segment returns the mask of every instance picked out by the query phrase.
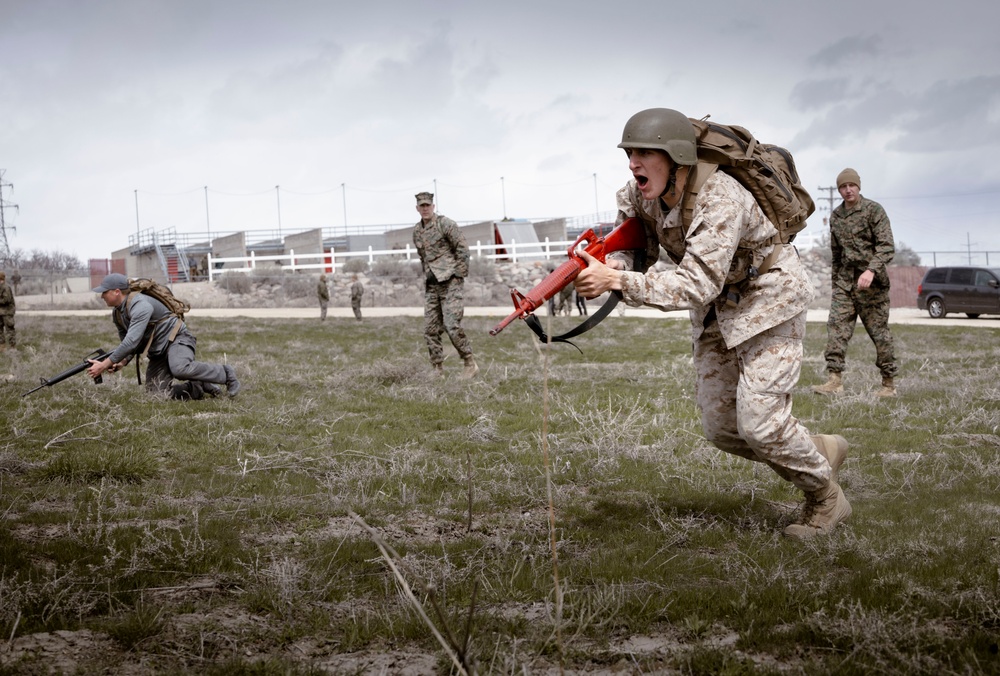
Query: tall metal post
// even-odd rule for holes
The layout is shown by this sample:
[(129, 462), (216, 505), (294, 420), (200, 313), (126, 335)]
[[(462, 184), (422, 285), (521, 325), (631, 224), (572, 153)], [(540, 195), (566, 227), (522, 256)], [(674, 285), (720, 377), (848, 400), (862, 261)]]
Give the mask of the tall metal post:
[(276, 185), (275, 187), (276, 191), (277, 205), (278, 231), (279, 239), (281, 236), (282, 229), (281, 220), (280, 195), (279, 187), (281, 186)]
[(205, 201), (206, 219), (206, 223), (207, 235), (210, 246), (211, 244), (211, 234), (209, 212), (209, 206), (207, 186), (205, 186), (204, 189)]

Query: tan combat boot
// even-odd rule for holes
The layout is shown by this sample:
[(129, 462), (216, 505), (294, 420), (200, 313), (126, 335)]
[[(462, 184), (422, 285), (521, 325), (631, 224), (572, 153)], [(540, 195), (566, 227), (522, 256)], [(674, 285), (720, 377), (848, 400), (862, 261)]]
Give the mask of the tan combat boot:
[(841, 373), (829, 371), (828, 381), (822, 385), (812, 387), (812, 391), (815, 393), (826, 395), (838, 394), (843, 393), (844, 389), (842, 382), (842, 377)]
[(783, 535), (798, 539), (807, 539), (820, 535), (825, 535), (831, 533), (837, 525), (851, 515), (852, 509), (839, 485), (832, 481), (825, 488), (805, 493), (806, 500), (798, 521), (786, 527)]
[(465, 360), (465, 365), (462, 377), (468, 379), (473, 377), (479, 372), (479, 368), (472, 355)]
[(878, 397), (895, 397), (897, 394), (893, 378), (883, 378), (881, 388), (874, 395)]
[(810, 437), (817, 449), (827, 460), (831, 466), (832, 470), (831, 480), (835, 483), (839, 483), (839, 478), (838, 471), (843, 462), (846, 458), (849, 446), (845, 438), (839, 435), (814, 435)]

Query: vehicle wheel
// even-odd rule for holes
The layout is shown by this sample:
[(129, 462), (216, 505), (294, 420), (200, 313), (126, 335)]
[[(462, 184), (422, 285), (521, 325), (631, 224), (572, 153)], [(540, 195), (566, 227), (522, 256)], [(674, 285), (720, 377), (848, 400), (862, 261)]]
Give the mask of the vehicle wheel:
[(980, 313), (966, 313), (968, 318), (973, 319), (977, 319), (980, 315)]
[(944, 318), (947, 313), (943, 300), (940, 298), (933, 298), (928, 300), (927, 305), (927, 310), (931, 318)]

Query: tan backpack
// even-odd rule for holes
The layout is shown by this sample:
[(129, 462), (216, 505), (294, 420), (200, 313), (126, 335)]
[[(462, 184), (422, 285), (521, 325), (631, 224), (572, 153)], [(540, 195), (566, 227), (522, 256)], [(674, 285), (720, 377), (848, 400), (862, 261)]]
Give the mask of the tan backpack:
[(190, 303), (176, 297), (168, 287), (154, 280), (146, 278), (138, 278), (129, 280), (129, 293), (142, 293), (156, 299), (162, 303), (175, 315), (183, 321), (185, 313), (189, 312), (192, 309)]
[(792, 243), (796, 234), (806, 227), (807, 218), (815, 211), (815, 203), (801, 184), (790, 152), (778, 146), (759, 143), (755, 137), (743, 127), (718, 124), (691, 118), (697, 141), (698, 164), (687, 184), (682, 204), (685, 231), (692, 221), (695, 198), (709, 176), (718, 168), (733, 177), (751, 193), (769, 221), (776, 227), (781, 244)]

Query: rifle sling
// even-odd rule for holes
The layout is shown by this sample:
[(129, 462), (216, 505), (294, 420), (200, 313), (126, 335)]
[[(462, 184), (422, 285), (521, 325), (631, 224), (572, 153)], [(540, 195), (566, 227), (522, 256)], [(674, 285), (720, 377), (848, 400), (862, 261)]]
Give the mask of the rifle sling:
[(583, 354), (579, 347), (569, 340), (591, 329), (602, 321), (616, 306), (622, 298), (621, 292), (613, 291), (609, 297), (598, 311), (588, 316), (588, 318), (569, 331), (560, 335), (549, 337), (545, 332), (536, 316), (532, 314), (525, 317), (525, 322), (538, 337), (542, 343), (554, 342), (563, 342), (571, 345)]

